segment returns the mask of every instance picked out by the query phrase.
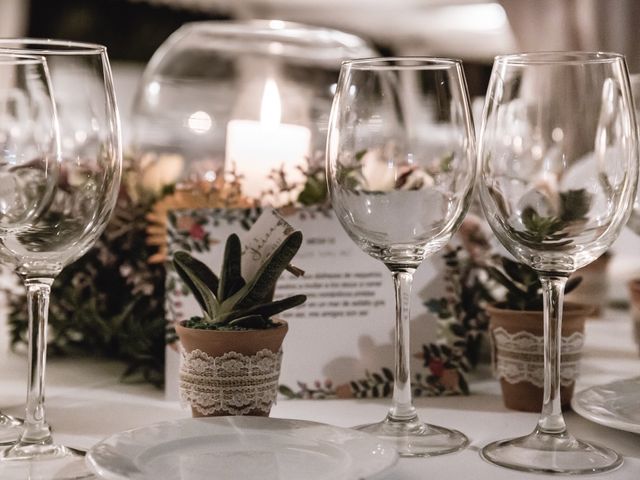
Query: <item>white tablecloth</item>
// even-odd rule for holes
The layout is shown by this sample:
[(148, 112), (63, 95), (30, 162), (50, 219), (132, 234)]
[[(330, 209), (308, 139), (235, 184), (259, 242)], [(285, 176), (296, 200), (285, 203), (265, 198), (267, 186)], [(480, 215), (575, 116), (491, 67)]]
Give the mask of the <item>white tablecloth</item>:
[[(83, 359), (54, 359), (48, 364), (47, 393), (47, 417), (53, 427), (56, 440), (67, 445), (87, 449), (104, 437), (120, 431), (161, 421), (182, 418), (189, 415), (179, 404), (165, 401), (161, 392), (148, 385), (126, 385), (117, 381), (123, 365), (111, 362)], [(416, 404), (424, 420), (461, 430), (471, 438), (471, 446), (460, 453), (431, 458), (402, 459), (391, 469), (377, 476), (376, 480), (451, 479), (539, 479), (545, 476), (513, 472), (486, 463), (479, 457), (478, 450), (489, 441), (528, 433), (533, 429), (538, 415), (508, 411), (502, 404), (497, 382), (493, 380), (471, 382), (472, 396), (417, 399)], [(587, 321), (586, 350), (582, 363), (578, 389), (640, 374), (640, 356), (631, 336), (631, 323), (628, 312), (607, 311), (603, 319)], [(274, 417), (312, 420), (345, 427), (381, 419), (386, 413), (389, 400), (280, 400), (271, 412)], [(570, 429), (577, 436), (597, 441), (617, 450), (625, 456), (625, 463), (618, 471), (593, 477), (600, 479), (640, 479), (640, 435), (615, 430), (592, 423), (572, 413), (565, 415)], [(25, 357), (5, 352), (0, 367), (0, 407), (8, 413), (22, 416), (25, 386), (26, 361)]]

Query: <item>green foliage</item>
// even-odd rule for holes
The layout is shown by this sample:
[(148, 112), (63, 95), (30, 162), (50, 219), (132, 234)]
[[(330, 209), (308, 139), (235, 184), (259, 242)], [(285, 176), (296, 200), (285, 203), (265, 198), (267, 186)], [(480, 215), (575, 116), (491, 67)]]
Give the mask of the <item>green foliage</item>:
[(339, 398), (336, 388), (331, 380), (328, 379), (323, 382), (315, 381), (312, 386), (304, 382), (297, 382), (298, 391), (296, 391), (285, 385), (279, 385), (278, 392), (285, 397), (291, 399), (312, 399), (316, 400), (321, 399), (332, 399)]
[(586, 215), (591, 207), (592, 196), (584, 189), (559, 192), (560, 205), (558, 215), (542, 216), (532, 207), (525, 208), (522, 214), (522, 221), (526, 230), (520, 233), (525, 243), (535, 246), (543, 245), (557, 248), (572, 244), (571, 240), (567, 239), (567, 228), (578, 222), (586, 221)]
[[(464, 366), (468, 369), (476, 366), (479, 361), (489, 322), (486, 305), (495, 302), (492, 286), (487, 280), (485, 261), (476, 259), (466, 250), (462, 247), (453, 248), (446, 247), (442, 256), (445, 262), (444, 278), (445, 286), (445, 296), (427, 300), (424, 304), (431, 313), (437, 316), (438, 329), (439, 335), (451, 349), (456, 360), (456, 364), (460, 364), (460, 374), (463, 378)], [(490, 259), (488, 245), (486, 255)], [(446, 348), (445, 355), (450, 355)]]
[(545, 242), (551, 242), (558, 246), (563, 246), (572, 243), (568, 240), (563, 240), (564, 236), (561, 232), (564, 227), (564, 222), (559, 218), (554, 216), (546, 217), (540, 216), (535, 209), (528, 207), (522, 212), (522, 220), (526, 230), (520, 234), (526, 239), (529, 244), (541, 244)]
[(443, 157), (440, 161), (440, 163), (439, 168), (441, 173), (449, 173), (453, 171), (454, 162), (455, 158), (455, 155), (452, 151), (444, 156)]
[(272, 300), (277, 281), (302, 245), (302, 232), (296, 231), (289, 235), (264, 262), (253, 278), (246, 281), (241, 277), (241, 246), (239, 238), (236, 234), (230, 235), (226, 242), (220, 279), (204, 264), (183, 251), (175, 252), (173, 263), (176, 271), (196, 298), (203, 312), (203, 316), (191, 319), (184, 324), (192, 328), (227, 330), (250, 329), (262, 329), (274, 327), (271, 317), (306, 302), (306, 295), (296, 295), (275, 301)]
[(380, 373), (372, 373), (368, 371), (365, 372), (365, 378), (357, 380), (351, 381), (350, 385), (352, 393), (355, 398), (380, 398), (390, 396), (393, 391), (394, 379), (393, 373), (387, 368), (383, 367)]
[[(145, 242), (146, 216), (150, 203), (135, 201), (123, 192), (118, 200), (113, 216), (105, 231), (92, 249), (80, 259), (65, 268), (53, 284), (50, 304), (48, 352), (52, 355), (88, 355), (119, 360), (125, 363), (123, 378), (128, 381), (146, 381), (160, 387), (164, 382), (165, 317), (164, 313), (165, 271), (163, 265), (150, 265), (147, 260), (152, 252)], [(27, 342), (27, 302), (24, 294), (8, 291), (10, 336), (12, 349)]]
[(306, 182), (298, 197), (297, 201), (302, 205), (307, 206), (321, 205), (328, 202), (328, 193), (326, 177), (324, 165), (311, 167), (306, 173)]

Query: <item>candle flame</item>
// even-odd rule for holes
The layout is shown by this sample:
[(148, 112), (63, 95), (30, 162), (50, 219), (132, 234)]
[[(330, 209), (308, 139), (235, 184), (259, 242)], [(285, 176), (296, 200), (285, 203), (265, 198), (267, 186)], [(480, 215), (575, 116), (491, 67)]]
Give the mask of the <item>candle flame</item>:
[(265, 87), (261, 104), (260, 119), (261, 124), (270, 128), (277, 127), (281, 121), (281, 103), (280, 96), (277, 85), (274, 79), (268, 78), (265, 83)]

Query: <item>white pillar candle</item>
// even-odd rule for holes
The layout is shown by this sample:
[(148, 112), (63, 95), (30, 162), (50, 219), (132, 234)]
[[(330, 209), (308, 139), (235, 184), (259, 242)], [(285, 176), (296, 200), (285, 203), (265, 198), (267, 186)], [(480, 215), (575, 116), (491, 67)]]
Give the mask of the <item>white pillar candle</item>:
[(272, 171), (283, 168), (290, 184), (300, 182), (305, 178), (299, 168), (304, 166), (309, 153), (311, 134), (310, 130), (304, 126), (280, 123), (281, 115), (280, 96), (274, 79), (267, 79), (261, 105), (260, 121), (235, 119), (228, 122), (226, 138), (226, 166), (228, 170), (234, 169), (237, 174), (242, 176), (242, 188), (244, 195), (253, 198), (259, 198), (263, 192), (276, 186), (267, 180)]

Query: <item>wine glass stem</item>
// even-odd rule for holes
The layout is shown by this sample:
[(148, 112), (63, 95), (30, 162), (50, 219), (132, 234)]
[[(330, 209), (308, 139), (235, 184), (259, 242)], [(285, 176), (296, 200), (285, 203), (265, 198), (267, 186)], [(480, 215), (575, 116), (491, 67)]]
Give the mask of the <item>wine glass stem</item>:
[(542, 412), (538, 424), (538, 430), (544, 433), (553, 434), (559, 434), (566, 431), (566, 425), (562, 414), (560, 393), (561, 385), (561, 377), (560, 373), (562, 317), (564, 289), (568, 276), (541, 274), (540, 278), (543, 292), (544, 312), (544, 388)]
[(393, 399), (393, 403), (388, 415), (389, 421), (408, 422), (417, 419), (416, 411), (412, 403), (412, 395), (410, 377), (410, 299), (414, 268), (403, 268), (401, 269), (392, 269), (395, 290), (396, 304), (395, 351), (395, 369)]
[(45, 419), (44, 396), (44, 386), (46, 359), (48, 311), (49, 306), (50, 290), (53, 279), (39, 277), (35, 278), (25, 277), (24, 282), (27, 293), (29, 325), (28, 370), (28, 384), (25, 421), (24, 419), (23, 432), (19, 441), (20, 444), (37, 444), (44, 445), (52, 442), (50, 428)]

